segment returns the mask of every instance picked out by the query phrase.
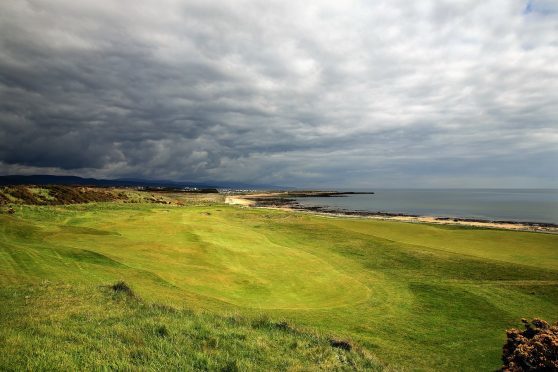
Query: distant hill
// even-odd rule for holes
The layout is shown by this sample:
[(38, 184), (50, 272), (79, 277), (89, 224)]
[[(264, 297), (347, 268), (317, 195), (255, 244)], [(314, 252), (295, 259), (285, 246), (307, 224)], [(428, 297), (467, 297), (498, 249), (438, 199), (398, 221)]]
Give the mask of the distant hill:
[(6, 176), (0, 176), (0, 185), (23, 185), (27, 184), (42, 185), (81, 185), (107, 187), (163, 187), (182, 188), (186, 187), (207, 188), (255, 189), (264, 190), (291, 189), (288, 187), (284, 187), (272, 185), (229, 182), (214, 182), (212, 181), (204, 183), (181, 181), (157, 180), (129, 179), (105, 179), (85, 178), (74, 176), (40, 175), (8, 175)]

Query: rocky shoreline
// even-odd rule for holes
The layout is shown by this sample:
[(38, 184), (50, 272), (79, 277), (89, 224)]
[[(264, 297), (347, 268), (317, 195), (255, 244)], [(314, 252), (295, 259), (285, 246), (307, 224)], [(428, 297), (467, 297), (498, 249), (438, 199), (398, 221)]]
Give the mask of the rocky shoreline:
[(293, 197), (320, 197), (343, 196), (357, 193), (327, 192), (298, 192), (294, 193), (271, 193), (267, 195), (244, 195), (240, 197), (249, 202), (249, 206), (256, 207), (286, 209), (297, 211), (308, 212), (326, 215), (373, 218), (380, 219), (422, 223), (449, 224), (491, 228), (496, 228), (553, 233), (558, 233), (558, 224), (541, 222), (521, 221), (493, 220), (488, 220), (468, 218), (424, 216), (400, 213), (395, 213), (379, 211), (375, 212), (356, 210), (349, 210), (325, 207), (311, 206), (304, 206), (297, 202)]

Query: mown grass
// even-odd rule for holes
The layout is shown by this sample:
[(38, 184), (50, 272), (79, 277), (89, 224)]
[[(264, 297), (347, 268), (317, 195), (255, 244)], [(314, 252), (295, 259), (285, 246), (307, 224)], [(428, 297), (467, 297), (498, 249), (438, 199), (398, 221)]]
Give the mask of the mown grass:
[[(145, 303), (154, 303), (202, 312), (208, 332), (218, 332), (220, 319), (238, 313), (250, 323), (264, 315), (272, 319), (285, 319), (297, 329), (311, 330), (328, 352), (313, 346), (282, 364), (284, 350), (275, 345), (258, 348), (266, 361), (254, 360), (259, 337), (272, 342), (278, 330), (249, 333), (231, 349), (221, 340), (213, 350), (203, 349), (203, 341), (185, 342), (184, 363), (195, 354), (207, 361), (207, 369), (222, 368), (232, 357), (239, 368), (324, 368), (344, 367), (371, 368), (379, 365), (402, 369), (439, 370), (493, 370), (498, 367), (506, 328), (519, 325), (521, 318), (541, 317), (554, 321), (558, 312), (558, 235), (400, 223), (362, 219), (330, 218), (290, 212), (247, 209), (207, 203), (182, 207), (147, 204), (100, 203), (57, 207), (18, 206), (15, 215), (0, 215), (0, 284), (11, 308), (30, 329), (38, 327), (49, 335), (49, 325), (39, 325), (39, 319), (49, 317), (49, 301), (57, 304), (57, 296), (42, 296), (42, 307), (8, 295), (25, 285), (36, 292), (44, 280), (51, 280), (53, 288), (71, 286), (60, 295), (61, 302), (77, 302), (80, 309), (87, 309), (88, 300), (98, 310), (94, 337), (77, 340), (71, 357), (63, 348), (53, 349), (25, 337), (22, 328), (12, 329), (11, 336), (35, 352), (12, 357), (9, 351), (4, 363), (36, 366), (37, 351), (66, 363), (94, 357), (89, 354), (111, 344), (97, 344), (95, 338), (110, 331), (110, 321), (127, 322), (120, 310), (113, 312), (103, 304), (105, 293), (94, 288), (124, 280)], [(144, 367), (195, 368), (192, 364), (157, 364), (168, 353), (159, 348), (158, 337), (144, 341), (143, 352), (148, 354)], [(117, 345), (113, 353), (88, 366), (132, 367), (129, 350)], [(329, 337), (352, 340), (362, 354), (342, 357), (326, 342)], [(57, 326), (62, 336), (67, 322), (69, 335), (81, 327), (90, 327), (89, 321), (60, 316)], [(137, 324), (155, 324), (153, 314), (141, 315), (147, 305), (132, 305), (126, 300), (126, 311), (135, 311)], [(186, 315), (168, 314), (163, 325), (172, 333)], [(375, 355), (379, 362), (363, 357), (368, 353)], [(3, 313), (3, 325), (12, 317)], [(56, 362), (59, 368), (73, 365)], [(351, 357), (353, 362), (346, 364), (344, 359)]]

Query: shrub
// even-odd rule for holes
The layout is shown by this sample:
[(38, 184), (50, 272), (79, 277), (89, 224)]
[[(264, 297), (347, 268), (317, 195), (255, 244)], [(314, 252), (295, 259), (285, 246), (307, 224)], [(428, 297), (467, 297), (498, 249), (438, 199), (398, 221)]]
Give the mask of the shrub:
[(7, 188), (1, 188), (0, 191), (0, 205), (5, 205), (10, 203), (11, 201), (4, 193), (8, 192), (7, 191)]
[(47, 187), (51, 196), (55, 199), (57, 204), (76, 204), (92, 202), (108, 202), (117, 199), (111, 193), (100, 189), (83, 187), (77, 187), (61, 185), (54, 185)]
[(117, 293), (121, 293), (125, 294), (130, 297), (135, 297), (135, 295), (131, 288), (123, 281), (119, 281), (111, 286), (112, 290)]
[(30, 192), (28, 188), (24, 186), (19, 185), (17, 186), (13, 186), (8, 190), (10, 195), (15, 198), (20, 200), (22, 203), (27, 204), (41, 204), (41, 200), (34, 195), (34, 194)]
[(168, 336), (169, 334), (169, 332), (166, 326), (164, 325), (158, 325), (160, 326), (156, 327), (155, 332), (158, 337), (162, 337), (163, 338)]
[(351, 351), (352, 347), (352, 345), (349, 341), (336, 339), (330, 339), (329, 342), (332, 347), (337, 348), (348, 351)]
[(507, 330), (507, 341), (503, 348), (503, 362), (502, 371), (518, 372), (521, 371), (558, 371), (558, 322), (551, 327), (546, 321), (536, 318), (530, 322), (524, 319), (522, 321), (525, 327), (524, 332), (514, 328)]

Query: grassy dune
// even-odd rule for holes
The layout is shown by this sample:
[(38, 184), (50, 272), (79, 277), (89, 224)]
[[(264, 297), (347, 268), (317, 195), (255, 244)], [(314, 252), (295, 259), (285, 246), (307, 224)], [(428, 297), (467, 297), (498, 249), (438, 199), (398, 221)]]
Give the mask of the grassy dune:
[(4, 306), (0, 314), (3, 327), (0, 348), (3, 358), (0, 366), (4, 370), (94, 370), (106, 369), (129, 370), (224, 370), (229, 371), (253, 369), (344, 369), (354, 367), (361, 369), (380, 370), (381, 366), (373, 355), (361, 348), (349, 351), (331, 347), (329, 339), (316, 333), (298, 330), (285, 321), (273, 321), (265, 317), (248, 318), (238, 315), (222, 316), (177, 309), (165, 305), (148, 303), (125, 293), (116, 293), (109, 288), (86, 285), (64, 285), (44, 282), (39, 285), (4, 288), (0, 290), (0, 298)]
[[(558, 313), (558, 235), (356, 219), (323, 217), (282, 211), (247, 209), (211, 203), (181, 207), (146, 204), (99, 203), (67, 206), (18, 206), (15, 215), (0, 215), (0, 282), (4, 305), (0, 311), (3, 329), (1, 348), (4, 366), (31, 362), (23, 356), (26, 349), (53, 355), (60, 369), (90, 358), (91, 349), (103, 349), (96, 340), (106, 334), (114, 340), (115, 350), (88, 364), (130, 366), (192, 368), (191, 360), (204, 360), (206, 368), (222, 368), (231, 363), (240, 368), (272, 367), (281, 368), (377, 368), (379, 364), (397, 369), (470, 370), (493, 370), (498, 367), (505, 329), (518, 324), (521, 317), (542, 317), (553, 321)], [(132, 285), (142, 302), (116, 301), (101, 287), (120, 279)], [(58, 332), (83, 343), (69, 354), (37, 341), (37, 337), (51, 337)], [(209, 350), (200, 340), (184, 339), (198, 321), (217, 339)], [(330, 347), (326, 340), (332, 337), (350, 340), (359, 347), (350, 352)], [(160, 304), (193, 311), (161, 314), (147, 304)], [(159, 339), (148, 330), (163, 324), (175, 338)], [(78, 338), (86, 318), (99, 324), (82, 338)], [(273, 327), (284, 319), (298, 331), (290, 333)], [(171, 357), (178, 344), (183, 352), (176, 361), (164, 362), (161, 355)], [(240, 325), (226, 323), (232, 313), (245, 319)], [(253, 327), (262, 316), (271, 319), (264, 328)], [(243, 342), (231, 341), (230, 333), (244, 333)], [(133, 334), (129, 340), (118, 333), (119, 327)], [(118, 324), (117, 331), (111, 331), (110, 324)], [(15, 317), (24, 325), (12, 324)], [(44, 323), (50, 316), (58, 319)]]

